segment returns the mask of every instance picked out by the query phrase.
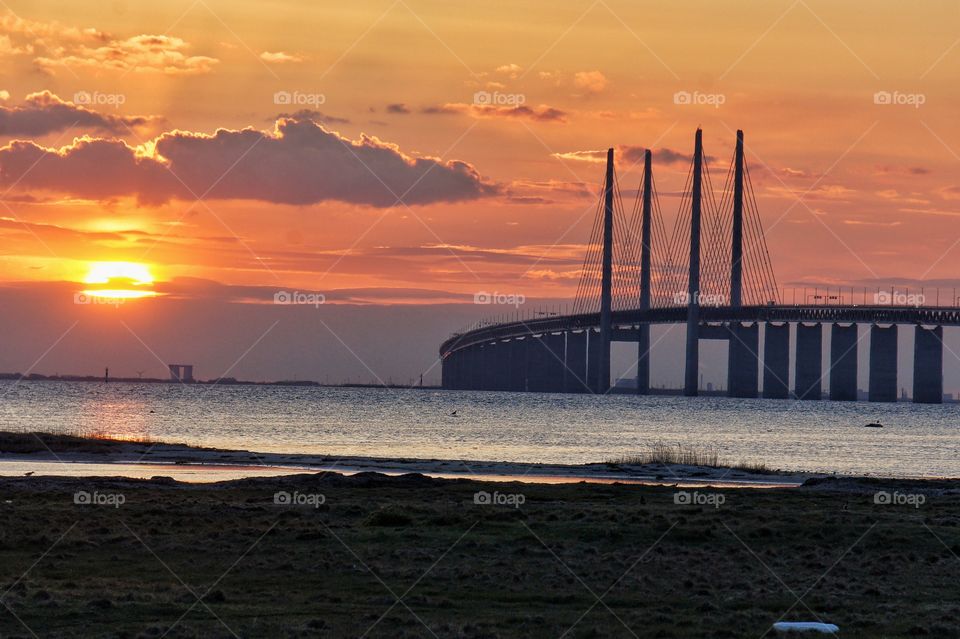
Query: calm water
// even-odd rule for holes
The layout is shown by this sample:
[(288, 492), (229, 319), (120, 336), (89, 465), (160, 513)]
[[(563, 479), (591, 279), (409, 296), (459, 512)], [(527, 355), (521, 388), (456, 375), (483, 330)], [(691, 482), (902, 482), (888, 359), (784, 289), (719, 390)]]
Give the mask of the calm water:
[[(199, 386), (159, 384), (20, 382), (0, 381), (0, 429), (138, 436), (201, 445), (278, 452), (571, 463), (595, 462), (641, 451), (654, 440), (716, 446), (726, 461), (762, 462), (773, 468), (865, 474), (960, 477), (960, 411), (957, 404), (934, 406), (700, 398), (573, 395), (262, 386)], [(861, 427), (872, 420), (885, 424), (882, 430)]]

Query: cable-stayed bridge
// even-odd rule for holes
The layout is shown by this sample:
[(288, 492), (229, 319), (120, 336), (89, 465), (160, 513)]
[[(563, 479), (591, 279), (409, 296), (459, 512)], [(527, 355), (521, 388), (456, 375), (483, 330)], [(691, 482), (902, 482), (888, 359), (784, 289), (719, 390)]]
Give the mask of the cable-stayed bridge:
[[(927, 403), (943, 401), (943, 326), (960, 326), (960, 307), (953, 295), (950, 306), (900, 305), (894, 296), (855, 303), (853, 293), (788, 303), (781, 300), (744, 152), (742, 131), (737, 132), (736, 147), (720, 190), (715, 190), (698, 128), (693, 153), (673, 230), (668, 235), (654, 181), (652, 151), (645, 152), (642, 183), (631, 211), (623, 208), (612, 149), (608, 150), (605, 175), (571, 314), (488, 324), (453, 336), (440, 346), (443, 388), (456, 389), (549, 392), (604, 393), (609, 391), (611, 342), (636, 342), (636, 393), (650, 393), (650, 325), (685, 323), (684, 395), (698, 395), (699, 340), (725, 340), (728, 344), (728, 395), (735, 397), (822, 399), (824, 378), (829, 377), (828, 397), (833, 400), (857, 400), (858, 324), (869, 325), (869, 400), (897, 401), (897, 353), (899, 326), (914, 329), (913, 401)], [(830, 329), (829, 369), (825, 369), (822, 354), (824, 331)], [(794, 354), (789, 352), (793, 332)]]

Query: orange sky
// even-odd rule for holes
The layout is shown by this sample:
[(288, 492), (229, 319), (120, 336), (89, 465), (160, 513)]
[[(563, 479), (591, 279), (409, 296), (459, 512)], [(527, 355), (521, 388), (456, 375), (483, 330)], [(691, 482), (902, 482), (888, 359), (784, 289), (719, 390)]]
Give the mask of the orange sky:
[[(957, 123), (960, 7), (952, 2), (617, 2), (462, 3), (385, 0), (332, 3), (205, 0), (155, 3), (4, 0), (0, 5), (0, 201), (0, 265), (4, 281), (80, 282), (96, 260), (147, 263), (159, 285), (189, 297), (198, 279), (244, 288), (371, 291), (351, 298), (377, 302), (468, 301), (476, 291), (495, 290), (557, 300), (573, 297), (603, 165), (583, 160), (583, 152), (614, 146), (666, 149), (688, 154), (698, 124), (722, 175), (732, 152), (735, 129), (741, 128), (779, 283), (955, 285), (960, 241), (960, 127)], [(681, 188), (687, 165), (681, 161), (654, 166), (661, 194)], [(620, 161), (620, 184), (635, 189), (640, 172)], [(661, 199), (671, 227), (677, 199)], [(676, 93), (687, 92), (697, 104), (677, 104)], [(877, 104), (877, 92), (889, 92), (892, 104)]]

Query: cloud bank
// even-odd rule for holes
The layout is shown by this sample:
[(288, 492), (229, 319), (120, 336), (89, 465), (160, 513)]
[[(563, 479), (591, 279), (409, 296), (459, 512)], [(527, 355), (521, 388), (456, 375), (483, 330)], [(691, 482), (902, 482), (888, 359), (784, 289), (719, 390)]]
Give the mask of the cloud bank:
[(47, 148), (30, 141), (16, 140), (0, 148), (0, 185), (25, 190), (34, 189), (101, 201), (130, 196), (147, 205), (159, 205), (174, 199), (192, 200), (198, 197), (218, 199), (248, 199), (280, 204), (303, 205), (332, 201), (377, 207), (394, 206), (401, 197), (404, 204), (417, 205), (468, 200), (497, 195), (500, 188), (482, 178), (472, 165), (461, 161), (443, 161), (428, 157), (410, 157), (396, 146), (365, 134), (353, 141), (308, 120), (280, 119), (272, 132), (220, 129), (212, 135), (181, 131), (167, 132), (145, 145), (134, 147), (119, 139), (84, 136), (59, 149)]
[(21, 136), (41, 136), (62, 131), (71, 128), (78, 128), (112, 134), (125, 135), (132, 129), (137, 129), (162, 120), (162, 118), (150, 116), (129, 116), (99, 113), (83, 106), (64, 101), (54, 94), (47, 90), (37, 93), (29, 94), (22, 105), (10, 107), (0, 104), (0, 137)]

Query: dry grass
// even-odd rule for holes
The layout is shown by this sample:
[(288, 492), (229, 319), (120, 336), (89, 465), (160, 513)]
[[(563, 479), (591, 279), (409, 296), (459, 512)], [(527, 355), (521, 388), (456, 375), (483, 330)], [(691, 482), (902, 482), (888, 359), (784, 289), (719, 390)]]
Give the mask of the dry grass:
[(100, 432), (74, 433), (59, 434), (36, 432), (18, 432), (0, 431), (0, 453), (8, 453), (23, 454), (49, 452), (98, 453), (110, 452), (125, 444), (131, 443), (142, 444), (152, 444), (156, 442), (147, 437), (128, 437)]
[(607, 461), (607, 463), (630, 465), (666, 464), (705, 466), (716, 467), (721, 465), (719, 452), (716, 447), (700, 446), (679, 443), (671, 444), (658, 439), (650, 445), (647, 450), (639, 454), (624, 456)]
[(771, 474), (775, 471), (762, 462), (743, 462), (729, 463), (722, 458), (717, 447), (711, 446), (702, 446), (678, 443), (673, 444), (658, 440), (649, 445), (647, 450), (639, 454), (623, 456), (606, 460), (606, 464), (625, 465), (652, 465), (656, 464), (675, 465), (685, 465), (718, 468), (729, 468), (755, 474)]

